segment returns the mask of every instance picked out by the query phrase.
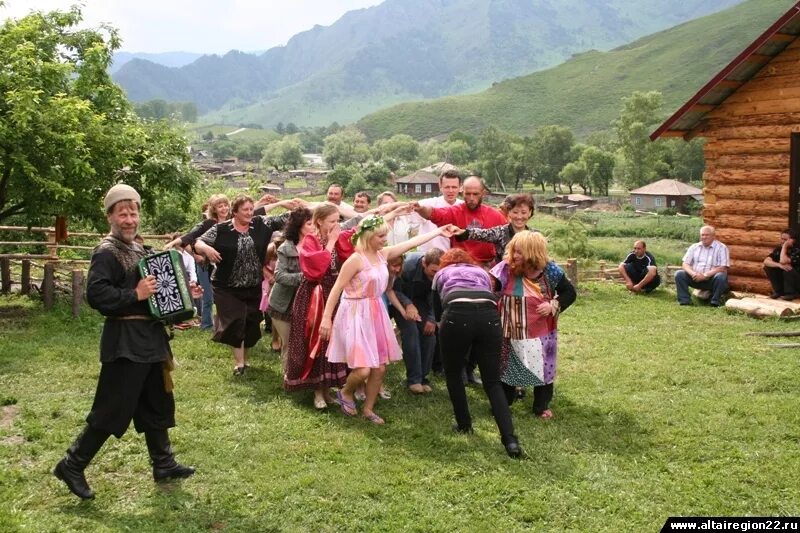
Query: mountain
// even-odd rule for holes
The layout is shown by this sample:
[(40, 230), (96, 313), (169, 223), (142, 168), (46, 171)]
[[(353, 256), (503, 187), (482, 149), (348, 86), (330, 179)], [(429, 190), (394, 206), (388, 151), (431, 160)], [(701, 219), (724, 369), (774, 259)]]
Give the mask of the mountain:
[(138, 52), (134, 53), (128, 52), (118, 52), (114, 54), (113, 63), (110, 70), (112, 74), (122, 68), (125, 64), (134, 59), (140, 59), (168, 67), (181, 67), (191, 63), (203, 55), (198, 53), (183, 52), (145, 53)]
[(608, 52), (594, 50), (577, 55), (557, 67), (500, 83), (478, 94), (449, 97), (427, 102), (406, 103), (384, 109), (363, 118), (356, 124), (371, 139), (388, 137), (398, 133), (406, 133), (420, 139), (442, 136), (454, 130), (477, 132), (492, 124), (504, 130), (520, 134), (529, 134), (542, 125), (558, 124), (570, 127), (579, 135), (610, 127), (611, 120), (617, 116), (621, 107), (620, 99), (636, 90), (660, 90), (664, 96), (664, 112), (673, 112), (794, 4), (796, 0), (750, 0), (734, 7), (643, 38)]
[(306, 126), (351, 121), (393, 103), (473, 92), (489, 87), (493, 82), (547, 68), (587, 49), (609, 49), (657, 30), (736, 4), (742, 0), (528, 0), (386, 0), (378, 6), (348, 12), (330, 27), (317, 26), (290, 39), (286, 46), (273, 48), (258, 56), (234, 51), (222, 56), (204, 56), (182, 68), (170, 68), (142, 60), (129, 61), (114, 76), (135, 102), (159, 98), (176, 101), (194, 101), (209, 120), (229, 123), (254, 122), (270, 126), (282, 121)]

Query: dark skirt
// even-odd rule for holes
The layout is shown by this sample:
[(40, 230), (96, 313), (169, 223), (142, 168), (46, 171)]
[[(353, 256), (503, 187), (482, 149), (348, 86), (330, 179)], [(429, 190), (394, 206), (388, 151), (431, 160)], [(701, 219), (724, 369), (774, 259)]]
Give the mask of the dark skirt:
[(235, 348), (241, 347), (243, 342), (246, 349), (255, 345), (261, 337), (260, 325), (263, 315), (259, 308), (261, 299), (261, 286), (237, 288), (214, 286), (214, 300), (218, 311), (214, 317), (214, 332), (212, 337), (213, 341), (229, 345)]
[[(291, 323), (284, 387), (288, 391), (315, 389), (323, 387), (340, 387), (344, 385), (347, 375), (347, 365), (343, 363), (332, 363), (327, 360), (326, 354), (328, 342), (323, 340), (308, 376), (303, 377), (306, 360), (309, 351), (308, 340), (305, 335), (305, 328), (310, 306), (311, 295), (316, 283), (303, 279), (296, 293), (292, 310)], [(337, 278), (329, 272), (321, 281), (325, 302)]]

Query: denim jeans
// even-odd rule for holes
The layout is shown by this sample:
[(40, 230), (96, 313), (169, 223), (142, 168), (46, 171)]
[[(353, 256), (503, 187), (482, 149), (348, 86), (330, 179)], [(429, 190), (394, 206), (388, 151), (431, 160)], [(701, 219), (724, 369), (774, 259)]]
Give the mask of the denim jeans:
[(454, 302), (448, 305), (442, 316), (439, 341), (441, 345), (443, 362), (449, 394), (458, 426), (463, 429), (471, 427), (471, 421), (462, 373), (471, 352), (477, 362), (483, 383), (484, 390), (490, 402), (492, 412), (504, 443), (514, 432), (513, 421), (500, 377), (500, 356), (502, 337), (499, 314), (495, 303)]
[(213, 290), (210, 279), (210, 270), (207, 264), (196, 265), (196, 270), (198, 283), (203, 290), (202, 303), (200, 311), (201, 317), (201, 329), (213, 329), (213, 320), (212, 316), (213, 310)]
[(424, 320), (420, 322), (405, 320), (397, 312), (394, 317), (400, 331), (404, 362), (406, 367), (407, 385), (428, 383), (427, 377), (431, 370), (433, 355), (436, 343), (436, 335), (423, 336)]
[(727, 273), (717, 273), (710, 279), (698, 282), (693, 280), (689, 274), (684, 270), (680, 270), (675, 273), (675, 280), (677, 292), (677, 299), (679, 303), (686, 304), (691, 303), (691, 299), (688, 288), (691, 287), (703, 290), (710, 290), (712, 294), (710, 301), (711, 305), (720, 305), (722, 296), (728, 289)]

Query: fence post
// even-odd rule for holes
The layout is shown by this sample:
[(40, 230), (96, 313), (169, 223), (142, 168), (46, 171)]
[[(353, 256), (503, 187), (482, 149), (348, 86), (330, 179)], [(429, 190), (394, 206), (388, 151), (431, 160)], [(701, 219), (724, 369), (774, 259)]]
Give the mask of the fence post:
[(20, 291), (22, 295), (30, 295), (31, 276), (30, 278), (31, 268), (31, 261), (28, 259), (22, 259), (21, 276), (21, 291)]
[(1, 280), (0, 285), (0, 289), (3, 294), (8, 294), (11, 289), (12, 279), (11, 281), (10, 258), (0, 258), (0, 276)]
[(604, 260), (600, 260), (599, 263), (599, 272), (600, 278), (604, 281), (608, 278), (606, 270), (606, 261)]
[(567, 277), (573, 285), (573, 286), (578, 287), (578, 276), (577, 259), (573, 258), (567, 259), (567, 267), (566, 271)]
[(48, 253), (52, 259), (58, 259), (58, 250), (57, 246), (58, 244), (56, 238), (56, 233), (48, 231), (47, 234), (48, 246), (47, 244)]
[(72, 270), (72, 314), (75, 319), (80, 315), (80, 307), (83, 299), (84, 275), (83, 271), (78, 269)]
[(54, 306), (55, 300), (55, 264), (51, 262), (47, 262), (44, 266), (44, 274), (42, 284), (43, 300), (45, 309), (50, 310)]

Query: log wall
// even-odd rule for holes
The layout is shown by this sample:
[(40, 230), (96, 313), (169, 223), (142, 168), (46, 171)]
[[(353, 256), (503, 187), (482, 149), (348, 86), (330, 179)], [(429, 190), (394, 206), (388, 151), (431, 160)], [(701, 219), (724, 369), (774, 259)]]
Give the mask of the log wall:
[(705, 123), (694, 133), (707, 139), (704, 150), (706, 162), (703, 215), (706, 223), (716, 227), (718, 239), (729, 247), (732, 264), (729, 274), (732, 289), (769, 294), (770, 288), (762, 269), (762, 261), (779, 242), (779, 232), (789, 224), (789, 184), (790, 136), (792, 132), (800, 132), (800, 40), (796, 39), (786, 50), (774, 58), (752, 78), (706, 116)]

